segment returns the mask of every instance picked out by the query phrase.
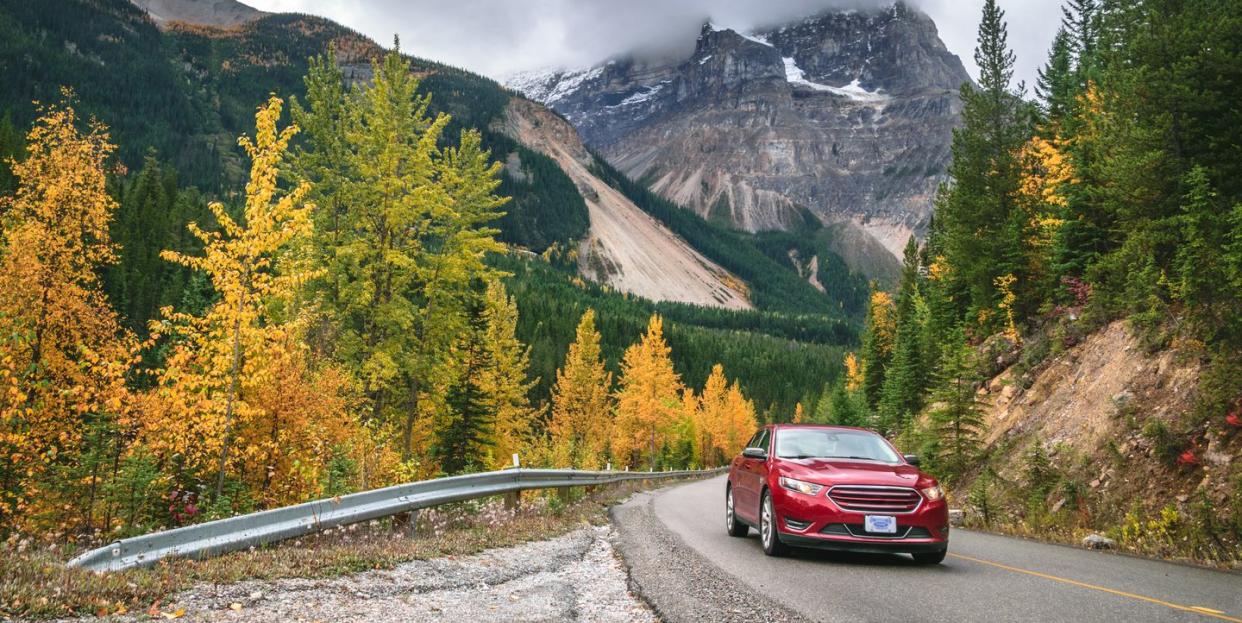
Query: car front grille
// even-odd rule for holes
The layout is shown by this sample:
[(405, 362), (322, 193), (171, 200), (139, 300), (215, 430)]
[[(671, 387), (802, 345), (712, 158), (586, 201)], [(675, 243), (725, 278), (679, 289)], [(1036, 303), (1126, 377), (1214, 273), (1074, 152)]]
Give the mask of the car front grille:
[(820, 534), (840, 536), (849, 536), (867, 538), (902, 539), (923, 539), (933, 537), (927, 528), (915, 526), (899, 527), (897, 534), (883, 534), (867, 533), (863, 524), (857, 523), (846, 524), (838, 523), (830, 523), (820, 530)]
[(918, 508), (923, 497), (913, 488), (848, 485), (838, 485), (828, 491), (828, 497), (842, 509), (850, 511), (899, 514), (912, 512)]

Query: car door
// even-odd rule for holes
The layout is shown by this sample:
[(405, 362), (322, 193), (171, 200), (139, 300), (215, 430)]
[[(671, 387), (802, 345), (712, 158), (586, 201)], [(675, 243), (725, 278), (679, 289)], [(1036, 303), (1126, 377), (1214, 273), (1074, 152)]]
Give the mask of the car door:
[[(757, 523), (759, 518), (759, 496), (766, 467), (766, 461), (741, 455), (737, 474), (734, 497), (735, 505), (735, 513), (750, 522)], [(770, 429), (765, 427), (755, 435), (747, 447), (767, 449), (769, 445)]]

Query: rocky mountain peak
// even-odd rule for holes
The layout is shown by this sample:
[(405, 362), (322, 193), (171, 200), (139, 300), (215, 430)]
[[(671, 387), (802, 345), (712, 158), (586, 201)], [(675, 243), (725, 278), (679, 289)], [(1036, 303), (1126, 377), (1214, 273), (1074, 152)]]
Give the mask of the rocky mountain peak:
[(970, 79), (959, 59), (946, 49), (931, 18), (912, 6), (899, 2), (878, 9), (826, 11), (803, 19), (742, 32), (707, 22), (701, 28), (690, 57), (650, 59), (623, 56), (592, 68), (525, 75), (509, 81), (510, 86), (554, 108), (576, 126), (588, 144), (626, 174), (704, 217), (750, 231), (797, 228), (809, 211), (828, 225), (843, 223), (857, 231), (842, 237), (873, 247), (877, 242), (898, 258), (908, 236), (925, 231), (935, 190), (945, 175), (953, 129), (960, 119), (958, 88)]

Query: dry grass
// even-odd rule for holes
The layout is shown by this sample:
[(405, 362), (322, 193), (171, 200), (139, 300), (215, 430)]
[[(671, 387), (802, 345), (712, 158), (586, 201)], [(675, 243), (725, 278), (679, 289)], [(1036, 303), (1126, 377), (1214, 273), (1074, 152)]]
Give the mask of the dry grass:
[(104, 615), (140, 611), (157, 615), (171, 611), (167, 604), (170, 596), (197, 583), (231, 583), (250, 579), (321, 578), (391, 567), (406, 561), (472, 553), (557, 536), (587, 524), (600, 524), (607, 521), (607, 508), (642, 488), (639, 483), (625, 483), (584, 494), (577, 488), (566, 498), (527, 492), (518, 510), (507, 510), (499, 497), (421, 511), (415, 538), (389, 520), (357, 524), (265, 548), (259, 548), (202, 561), (176, 560), (147, 569), (101, 574), (65, 567), (66, 553), (54, 547), (36, 547), (16, 536), (0, 545), (0, 620), (17, 617), (38, 619), (85, 615)]

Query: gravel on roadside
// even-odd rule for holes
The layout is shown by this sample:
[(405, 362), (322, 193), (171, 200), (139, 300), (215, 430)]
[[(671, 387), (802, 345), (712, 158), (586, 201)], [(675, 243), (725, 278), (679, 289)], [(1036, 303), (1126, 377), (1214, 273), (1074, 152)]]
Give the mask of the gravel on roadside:
[(662, 620), (672, 623), (706, 622), (773, 623), (801, 623), (807, 619), (750, 589), (739, 580), (718, 568), (683, 543), (656, 518), (651, 493), (638, 493), (624, 504), (612, 507), (610, 514), (619, 534), (618, 547), (627, 567), (632, 590), (644, 598)]
[[(287, 579), (272, 581), (250, 581), (226, 585), (200, 585), (175, 596), (160, 611), (174, 613), (184, 611), (182, 620), (219, 622), (250, 621), (328, 622), (379, 621), (457, 621), (475, 623), (487, 621), (655, 622), (655, 616), (646, 605), (628, 592), (625, 571), (613, 551), (611, 526), (586, 527), (560, 537), (461, 557), (447, 557), (406, 563), (388, 569), (329, 579)], [(135, 613), (114, 620), (127, 621), (151, 620), (145, 613)]]

